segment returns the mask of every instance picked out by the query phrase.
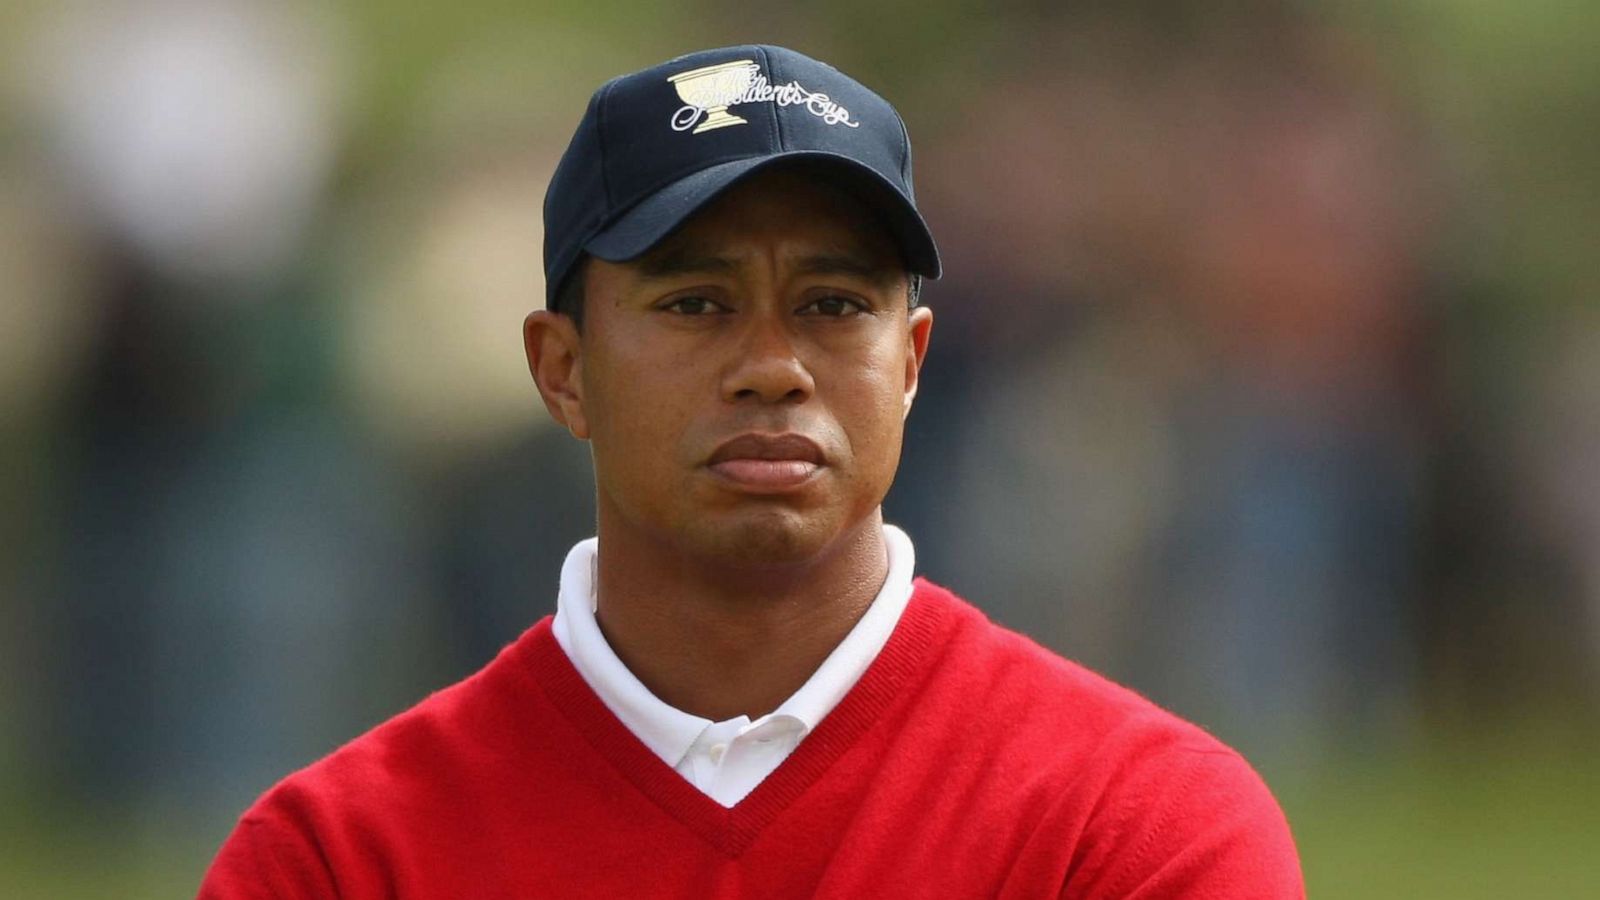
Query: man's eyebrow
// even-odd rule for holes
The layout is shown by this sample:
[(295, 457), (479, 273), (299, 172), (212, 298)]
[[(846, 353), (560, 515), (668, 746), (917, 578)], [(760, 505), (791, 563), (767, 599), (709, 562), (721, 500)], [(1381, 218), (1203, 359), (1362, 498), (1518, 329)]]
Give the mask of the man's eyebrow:
[(726, 273), (734, 270), (738, 267), (734, 259), (719, 256), (690, 246), (682, 246), (664, 249), (658, 252), (648, 254), (636, 263), (638, 270), (644, 277), (661, 278), (685, 274)]
[[(718, 255), (709, 249), (684, 245), (660, 249), (641, 258), (634, 264), (641, 276), (648, 278), (663, 278), (691, 274), (725, 274), (737, 271), (740, 264), (737, 259)], [(796, 261), (796, 269), (807, 274), (851, 276), (879, 284), (888, 284), (901, 275), (900, 269), (854, 253), (826, 252), (805, 256)]]
[(850, 254), (819, 254), (806, 257), (798, 261), (797, 267), (800, 271), (810, 274), (839, 275), (854, 276), (873, 283), (886, 284), (895, 280), (901, 273), (898, 268), (882, 264), (861, 256)]

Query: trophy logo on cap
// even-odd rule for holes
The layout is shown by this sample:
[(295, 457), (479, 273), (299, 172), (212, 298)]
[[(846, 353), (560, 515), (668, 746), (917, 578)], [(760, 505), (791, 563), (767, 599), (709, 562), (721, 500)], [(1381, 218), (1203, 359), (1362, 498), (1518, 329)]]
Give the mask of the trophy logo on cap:
[(728, 112), (727, 107), (740, 101), (755, 80), (759, 67), (756, 61), (745, 59), (699, 68), (668, 77), (678, 95), (686, 105), (675, 112), (670, 123), (675, 131), (693, 130), (693, 135), (732, 125), (745, 124), (748, 120)]

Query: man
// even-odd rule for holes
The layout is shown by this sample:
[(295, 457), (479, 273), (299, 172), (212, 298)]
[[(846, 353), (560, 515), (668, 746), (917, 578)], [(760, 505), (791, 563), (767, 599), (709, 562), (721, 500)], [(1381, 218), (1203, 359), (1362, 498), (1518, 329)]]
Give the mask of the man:
[(935, 246), (913, 203), (909, 142), (890, 104), (836, 70), (782, 47), (745, 46), (696, 53), (610, 82), (595, 93), (545, 200), (548, 309), (530, 314), (523, 329), (531, 374), (551, 415), (592, 448), (597, 486), (597, 537), (574, 547), (563, 569), (556, 617), (539, 622), (485, 668), (279, 784), (246, 813), (207, 875), (202, 897), (1263, 897), (1302, 896), (1296, 853), (1277, 804), (1245, 762), (1200, 730), (987, 620), (970, 605), (913, 574), (911, 541), (880, 518), (933, 323), (918, 299), (921, 278), (940, 275)]

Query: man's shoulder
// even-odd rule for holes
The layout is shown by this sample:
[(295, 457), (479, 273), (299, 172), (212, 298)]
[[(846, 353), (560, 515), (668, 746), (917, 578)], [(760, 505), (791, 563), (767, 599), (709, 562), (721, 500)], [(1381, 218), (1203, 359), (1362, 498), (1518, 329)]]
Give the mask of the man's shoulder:
[(921, 600), (951, 607), (961, 622), (947, 646), (938, 671), (965, 742), (950, 752), (975, 754), (973, 762), (1003, 760), (1051, 812), (1049, 818), (1077, 837), (1079, 858), (1073, 882), (1088, 896), (1123, 896), (1150, 890), (1152, 896), (1302, 897), (1297, 856), (1283, 813), (1262, 779), (1242, 756), (1213, 735), (1145, 697), (994, 622), (951, 591), (919, 581)]
[(541, 620), (476, 673), (434, 692), (403, 711), (388, 718), (319, 759), (281, 779), (244, 814), (245, 822), (270, 810), (294, 809), (315, 819), (319, 812), (349, 814), (366, 808), (414, 801), (423, 794), (449, 794), (458, 775), (481, 768), (480, 760), (502, 756), (527, 734), (511, 710), (520, 710), (523, 724), (536, 710), (537, 685), (528, 661), (549, 628), (549, 619)]
[(1142, 694), (1048, 648), (1029, 637), (989, 619), (975, 604), (925, 579), (917, 579), (918, 594), (924, 601), (952, 607), (960, 623), (947, 649), (941, 668), (969, 682), (967, 689), (978, 689), (990, 714), (1010, 717), (1045, 728), (1070, 728), (1091, 739), (1131, 731), (1202, 750), (1227, 750), (1226, 746), (1198, 726), (1165, 709)]
[(335, 896), (338, 884), (384, 884), (388, 866), (439, 833), (470, 833), (475, 817), (514, 778), (519, 766), (537, 765), (542, 742), (556, 729), (529, 726), (540, 714), (543, 691), (534, 672), (550, 643), (548, 618), (535, 625), (476, 674), (436, 692), (278, 782), (248, 808), (214, 860), (200, 892), (202, 898)]

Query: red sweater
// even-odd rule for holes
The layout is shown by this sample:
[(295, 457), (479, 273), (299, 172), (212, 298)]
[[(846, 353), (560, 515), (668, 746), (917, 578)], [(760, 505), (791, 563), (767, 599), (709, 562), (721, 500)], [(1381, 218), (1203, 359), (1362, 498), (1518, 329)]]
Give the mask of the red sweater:
[(200, 890), (200, 898), (429, 898), (433, 900), (556, 897), (846, 897), (1303, 898), (1296, 850), (1279, 807), (1247, 762), (1210, 736), (1144, 700), (994, 624), (950, 593), (921, 579), (896, 631), (856, 686), (779, 768), (738, 805), (727, 810), (689, 784), (636, 739), (605, 707), (573, 668), (543, 619), (483, 669), (281, 782), (248, 810), (217, 856)]

